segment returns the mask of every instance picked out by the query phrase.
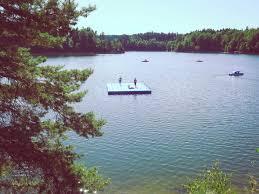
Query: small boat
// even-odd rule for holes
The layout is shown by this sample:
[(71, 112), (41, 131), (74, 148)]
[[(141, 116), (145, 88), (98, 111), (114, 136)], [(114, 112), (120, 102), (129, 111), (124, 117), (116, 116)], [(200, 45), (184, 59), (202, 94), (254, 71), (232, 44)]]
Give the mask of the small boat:
[(234, 72), (229, 74), (229, 76), (243, 76), (245, 74), (240, 72), (240, 71), (234, 71)]
[(141, 62), (150, 62), (146, 59)]
[(204, 62), (202, 60), (198, 60), (195, 62)]

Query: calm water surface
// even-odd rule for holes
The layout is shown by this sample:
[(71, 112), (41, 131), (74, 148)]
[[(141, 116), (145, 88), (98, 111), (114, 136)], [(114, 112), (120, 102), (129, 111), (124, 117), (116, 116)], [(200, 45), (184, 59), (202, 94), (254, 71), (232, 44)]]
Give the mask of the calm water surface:
[[(65, 65), (65, 68), (76, 68), (81, 69), (90, 67), (94, 69), (94, 73), (82, 88), (88, 90), (88, 94), (81, 103), (75, 105), (76, 109), (81, 112), (94, 111), (98, 117), (106, 119), (107, 123), (103, 128), (104, 133), (103, 137), (86, 140), (70, 133), (71, 142), (79, 153), (84, 154), (82, 161), (89, 166), (98, 166), (103, 175), (112, 179), (112, 183), (103, 193), (130, 194), (163, 194), (180, 193), (181, 185), (185, 183), (189, 177), (193, 177), (201, 170), (210, 165), (216, 160), (220, 160), (223, 169), (233, 173), (234, 184), (242, 188), (247, 181), (247, 174), (252, 173), (259, 176), (259, 154), (255, 154), (255, 148), (259, 146), (259, 56), (214, 54), (191, 54), (160, 52), (129, 52), (121, 55), (101, 55), (86, 57), (62, 57), (50, 58), (46, 64), (59, 65)], [(135, 77), (141, 82), (145, 82), (152, 90), (152, 95), (141, 95), (107, 96), (106, 83), (111, 82), (116, 82), (121, 75), (124, 81), (132, 81)], [(226, 74), (234, 70), (240, 70), (246, 74), (242, 77), (230, 77)], [(145, 58), (149, 59), (150, 63), (140, 63)], [(196, 63), (199, 58), (204, 63)]]

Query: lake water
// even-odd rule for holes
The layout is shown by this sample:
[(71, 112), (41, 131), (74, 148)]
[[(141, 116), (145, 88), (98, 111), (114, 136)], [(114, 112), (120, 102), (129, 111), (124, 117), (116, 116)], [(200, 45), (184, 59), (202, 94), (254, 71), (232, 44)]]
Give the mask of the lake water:
[[(198, 54), (159, 52), (128, 52), (124, 54), (69, 57), (61, 57), (49, 58), (46, 64), (59, 65), (65, 65), (65, 68), (94, 68), (94, 73), (81, 88), (88, 90), (88, 94), (81, 103), (75, 105), (76, 109), (81, 112), (94, 111), (98, 118), (105, 118), (108, 122), (103, 128), (104, 136), (88, 140), (79, 137), (74, 134), (70, 134), (71, 142), (75, 147), (76, 151), (85, 156), (80, 160), (88, 166), (97, 166), (103, 176), (111, 178), (112, 183), (103, 193), (122, 194), (163, 194), (180, 193), (183, 184), (187, 182), (189, 177), (194, 177), (203, 169), (212, 164), (214, 160), (219, 160), (223, 169), (233, 173), (233, 183), (241, 189), (248, 180), (248, 174), (252, 173), (259, 176), (259, 153), (255, 153), (255, 148), (259, 146), (259, 56), (216, 54)], [(131, 82), (136, 77), (138, 81), (146, 83), (152, 90), (152, 95), (134, 95), (108, 96), (106, 86), (107, 82), (117, 82), (120, 75), (125, 82)], [(246, 74), (241, 77), (229, 77), (228, 73), (238, 69)], [(142, 59), (149, 59), (150, 63), (142, 63)], [(195, 62), (200, 59), (203, 63)]]

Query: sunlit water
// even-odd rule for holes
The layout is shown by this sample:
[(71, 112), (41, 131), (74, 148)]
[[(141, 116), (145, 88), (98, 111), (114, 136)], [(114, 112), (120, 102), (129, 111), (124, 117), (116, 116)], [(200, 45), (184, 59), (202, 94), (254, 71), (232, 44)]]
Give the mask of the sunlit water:
[[(190, 54), (163, 52), (129, 52), (125, 54), (111, 55), (101, 55), (85, 57), (60, 57), (50, 58), (46, 64), (59, 65), (65, 65), (65, 68), (76, 68), (81, 69), (90, 67), (94, 69), (94, 73), (82, 88), (88, 90), (88, 94), (80, 104), (75, 105), (76, 109), (81, 112), (94, 111), (98, 118), (103, 118), (107, 120), (107, 124), (103, 128), (104, 136), (87, 140), (79, 137), (74, 134), (70, 134), (71, 142), (75, 147), (76, 151), (84, 155), (81, 161), (90, 166), (97, 166), (105, 177), (111, 178), (112, 183), (103, 193), (134, 194), (158, 194), (181, 193), (182, 184), (186, 183), (190, 177), (195, 177), (201, 170), (210, 165), (216, 160), (220, 161), (223, 169), (233, 173), (234, 184), (242, 189), (247, 182), (249, 172), (259, 176), (259, 153), (255, 153), (255, 148), (259, 146), (259, 56), (215, 54)], [(136, 77), (138, 81), (146, 83), (152, 90), (152, 95), (134, 95), (112, 96), (107, 95), (106, 83), (118, 81), (120, 75), (125, 82), (132, 81)], [(231, 77), (227, 75), (234, 70), (240, 70), (246, 74), (242, 77)], [(142, 63), (142, 59), (149, 59), (150, 63)], [(200, 58), (204, 63), (196, 63)]]

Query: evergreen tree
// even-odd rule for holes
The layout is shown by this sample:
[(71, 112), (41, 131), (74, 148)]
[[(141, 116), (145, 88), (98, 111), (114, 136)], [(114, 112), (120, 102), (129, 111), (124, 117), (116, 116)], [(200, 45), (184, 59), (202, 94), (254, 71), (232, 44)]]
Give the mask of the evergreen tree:
[[(86, 138), (103, 135), (99, 128), (104, 124), (104, 120), (96, 120), (93, 113), (80, 114), (76, 112), (70, 104), (80, 102), (84, 96), (86, 92), (77, 92), (81, 84), (85, 82), (93, 70), (63, 70), (62, 67), (39, 65), (47, 59), (43, 57), (35, 58), (31, 56), (29, 48), (36, 46), (48, 48), (57, 46), (63, 43), (67, 35), (71, 32), (71, 28), (75, 25), (79, 16), (87, 16), (95, 7), (90, 7), (77, 10), (77, 6), (73, 0), (0, 0), (0, 117), (0, 193), (27, 192), (38, 193), (77, 193), (81, 187), (92, 191), (101, 189), (109, 182), (100, 176), (95, 168), (89, 169), (75, 162), (78, 157), (71, 146), (66, 146), (62, 143), (67, 137), (67, 131), (73, 131)], [(52, 118), (45, 116), (51, 112)]]

